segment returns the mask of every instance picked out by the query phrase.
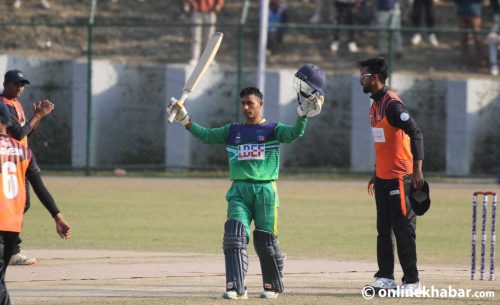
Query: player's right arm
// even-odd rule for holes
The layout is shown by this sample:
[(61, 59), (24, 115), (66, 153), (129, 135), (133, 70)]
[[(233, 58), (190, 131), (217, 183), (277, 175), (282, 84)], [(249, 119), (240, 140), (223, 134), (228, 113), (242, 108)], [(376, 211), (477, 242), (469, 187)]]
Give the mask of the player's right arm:
[(230, 124), (225, 125), (221, 127), (215, 128), (207, 128), (201, 125), (191, 121), (191, 125), (187, 128), (196, 138), (200, 139), (203, 143), (208, 144), (223, 144), (228, 136)]
[(413, 157), (413, 168), (412, 183), (415, 189), (419, 189), (423, 186), (424, 180), (422, 169), (422, 166), (424, 158), (424, 151), (423, 134), (416, 122), (402, 103), (396, 102), (392, 102), (387, 106), (386, 113), (387, 118), (390, 124), (403, 130), (410, 138), (411, 150)]
[(202, 143), (209, 144), (224, 144), (229, 132), (229, 128), (231, 124), (216, 128), (207, 128), (203, 126), (192, 121), (189, 116), (186, 109), (183, 105), (175, 104), (170, 104), (167, 108), (167, 112), (171, 113), (173, 111), (173, 107), (177, 107), (177, 112), (175, 118), (175, 120), (181, 124), (197, 138), (201, 140)]

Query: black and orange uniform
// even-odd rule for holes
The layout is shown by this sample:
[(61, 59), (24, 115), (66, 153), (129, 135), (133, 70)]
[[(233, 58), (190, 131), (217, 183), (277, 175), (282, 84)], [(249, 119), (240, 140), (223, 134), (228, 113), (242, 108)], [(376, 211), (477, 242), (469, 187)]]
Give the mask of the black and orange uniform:
[(25, 146), (6, 135), (0, 135), (0, 204), (0, 305), (10, 304), (9, 296), (4, 282), (7, 267), (9, 263), (13, 250), (17, 245), (19, 233), (21, 231), (24, 211), (26, 191), (25, 188), (25, 177), (33, 170), (31, 164), (32, 152)]
[[(28, 137), (32, 132), (33, 130), (27, 122), (23, 107), (18, 99), (10, 99), (0, 94), (0, 100), (8, 107), (10, 114), (10, 123), (7, 129), (8, 135), (17, 140), (22, 145), (28, 149)], [(29, 184), (31, 184), (35, 193), (41, 202), (47, 209), (51, 213), (52, 217), (55, 217), (59, 211), (57, 210), (55, 201), (43, 183), (40, 173), (40, 169), (33, 154), (32, 153), (31, 162), (31, 169), (32, 167), (31, 175), (28, 175), (25, 184), (25, 191), (26, 189), (24, 211), (25, 212), (30, 208), (30, 199)], [(14, 250), (13, 255), (21, 252), (18, 245)], [(20, 237), (18, 243), (22, 243)]]
[(23, 107), (18, 99), (10, 99), (2, 95), (0, 97), (2, 101), (8, 108), (11, 114), (11, 123), (8, 127), (8, 134), (12, 137), (17, 140), (26, 147), (28, 147), (28, 136), (32, 130), (30, 125), (26, 123), (26, 118)]
[(6, 135), (0, 135), (0, 156), (1, 170), (0, 180), (2, 181), (0, 189), (0, 231), (19, 232), (21, 231), (25, 202), (25, 189), (24, 189), (26, 173), (32, 157), (31, 151), (19, 142)]
[(418, 277), (416, 247), (416, 216), (411, 209), (408, 196), (411, 186), (411, 176), (413, 172), (413, 160), (423, 160), (424, 156), (423, 145), (423, 136), (421, 131), (398, 96), (385, 87), (371, 97), (373, 101), (370, 110), (370, 119), (375, 147), (375, 176), (374, 185), (377, 213), (377, 258), (379, 269), (375, 277), (394, 279), (394, 257), (392, 235), (392, 231), (396, 239), (398, 256), (404, 274), (403, 281), (407, 283), (415, 283), (419, 281)]

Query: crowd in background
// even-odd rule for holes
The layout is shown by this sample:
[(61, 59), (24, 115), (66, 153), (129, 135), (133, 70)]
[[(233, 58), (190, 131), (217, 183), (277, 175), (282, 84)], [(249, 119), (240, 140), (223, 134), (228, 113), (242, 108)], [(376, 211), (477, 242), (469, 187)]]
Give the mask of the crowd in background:
[[(439, 26), (450, 28), (450, 25), (435, 25), (435, 2), (441, 0), (287, 0), (292, 1), (314, 2), (314, 13), (309, 19), (310, 23), (332, 24), (342, 26), (368, 26), (380, 28), (389, 28), (394, 30), (393, 45), (396, 58), (403, 58), (405, 43), (400, 29), (403, 23), (409, 27), (423, 29), (415, 32), (407, 43), (416, 46), (426, 42), (430, 48), (440, 48), (439, 33)], [(500, 46), (500, 12), (498, 0), (490, 0), (489, 6), (494, 20), (482, 20), (483, 4), (481, 0), (455, 0), (456, 28), (469, 32), (460, 34), (461, 69), (465, 72), (489, 65), (490, 74), (496, 77), (499, 73), (497, 59)], [(201, 53), (202, 47), (211, 35), (216, 31), (217, 15), (224, 7), (224, 0), (179, 0), (183, 5), (183, 11), (190, 16), (189, 22), (200, 25), (192, 27), (192, 37), (191, 64), (195, 64)], [(294, 21), (289, 18), (289, 9), (285, 0), (269, 0), (269, 19), (267, 52), (268, 56), (284, 53), (283, 42), (286, 36), (286, 27), (279, 26)], [(359, 52), (360, 47), (356, 30), (341, 29), (332, 31), (332, 40), (330, 44), (330, 51), (335, 54), (344, 46), (351, 53)], [(389, 51), (388, 40), (389, 31), (378, 31), (378, 37), (376, 45), (379, 55), (386, 56)], [(484, 21), (492, 25), (489, 35), (485, 36), (481, 32)], [(40, 0), (39, 5), (45, 9), (50, 9), (51, 3), (47, 0)], [(19, 9), (23, 4), (22, 0), (16, 0), (11, 3), (15, 9)], [(108, 0), (113, 3), (119, 3), (119, 0)], [(146, 0), (136, 0), (141, 3)], [(29, 2), (38, 2), (33, 0)]]
[[(371, 25), (381, 28), (398, 29), (402, 27), (403, 16), (409, 16), (409, 20), (404, 20), (408, 25), (415, 28), (422, 27), (422, 31), (415, 32), (409, 43), (416, 46), (422, 43), (425, 34), (429, 45), (434, 48), (438, 48), (440, 44), (436, 30), (434, 11), (434, 0), (374, 0), (372, 7), (373, 11), (369, 11), (368, 0), (301, 0), (305, 2), (314, 1), (315, 6), (314, 13), (310, 19), (310, 23), (329, 23), (344, 26)], [(470, 33), (460, 33), (460, 43), (461, 63), (463, 71), (468, 71), (472, 68), (485, 66), (489, 62), (491, 75), (497, 76), (499, 72), (497, 61), (497, 55), (500, 44), (500, 35), (499, 31), (500, 15), (498, 0), (490, 0), (490, 6), (493, 17), (493, 25), (485, 41), (479, 32), (482, 28), (482, 0), (455, 0), (457, 27), (462, 30), (471, 30), (474, 51), (471, 55), (469, 43)], [(341, 34), (345, 35), (347, 50), (352, 53), (359, 52), (358, 43), (356, 39), (356, 30), (333, 31), (333, 40), (330, 45), (331, 52), (336, 53), (341, 46), (342, 39)], [(377, 47), (380, 55), (386, 56), (388, 52), (388, 31), (378, 31), (378, 38)], [(396, 30), (394, 37), (394, 42), (396, 58), (402, 58), (404, 53), (404, 44), (401, 32)], [(287, 10), (285, 0), (273, 0), (269, 11), (281, 12), (285, 16)], [(270, 31), (277, 31), (271, 25), (275, 23), (283, 23), (288, 22), (288, 18), (281, 19), (273, 18), (270, 12)], [(267, 45), (273, 54), (277, 47), (275, 41)], [(488, 46), (488, 57), (483, 50), (486, 42)], [(283, 40), (284, 30), (281, 31), (279, 43)], [(322, 14), (324, 9), (328, 9), (328, 14)], [(321, 20), (324, 15), (328, 15), (327, 20)]]

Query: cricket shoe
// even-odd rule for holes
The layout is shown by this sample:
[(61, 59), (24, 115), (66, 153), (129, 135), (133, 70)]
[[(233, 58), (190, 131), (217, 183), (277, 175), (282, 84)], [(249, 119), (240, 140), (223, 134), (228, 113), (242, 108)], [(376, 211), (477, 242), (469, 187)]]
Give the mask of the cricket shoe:
[(274, 299), (278, 298), (279, 294), (279, 293), (273, 291), (269, 291), (265, 290), (260, 294), (260, 298), (270, 299)]
[(400, 297), (412, 297), (420, 291), (421, 291), (421, 287), (420, 282), (413, 283), (409, 283), (403, 282), (403, 284), (397, 288), (397, 296)]
[(248, 299), (247, 291), (245, 288), (245, 291), (243, 295), (240, 295), (236, 292), (238, 291), (233, 290), (224, 292), (222, 296), (225, 299)]
[(38, 263), (37, 262), (36, 258), (30, 258), (20, 252), (12, 256), (9, 262), (9, 265), (32, 265), (36, 263)]
[(396, 283), (393, 279), (385, 278), (375, 278), (375, 280), (364, 286), (373, 288), (376, 293), (380, 290), (384, 290), (382, 289), (389, 290), (396, 289), (397, 287)]

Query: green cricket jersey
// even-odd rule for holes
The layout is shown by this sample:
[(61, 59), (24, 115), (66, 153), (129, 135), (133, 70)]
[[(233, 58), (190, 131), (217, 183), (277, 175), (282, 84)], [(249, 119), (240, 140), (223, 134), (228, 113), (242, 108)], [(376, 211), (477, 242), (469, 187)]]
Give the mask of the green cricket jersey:
[(218, 128), (206, 128), (194, 122), (189, 130), (192, 134), (206, 144), (225, 144), (229, 163), (230, 175), (230, 180), (245, 180), (262, 181), (277, 180), (279, 173), (280, 154), (279, 147), (280, 143), (290, 143), (303, 135), (305, 130), (307, 119), (306, 117), (299, 117), (294, 125), (287, 125), (276, 122), (268, 122), (264, 119), (258, 124), (250, 125), (231, 123)]

